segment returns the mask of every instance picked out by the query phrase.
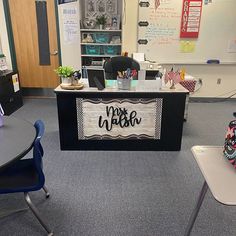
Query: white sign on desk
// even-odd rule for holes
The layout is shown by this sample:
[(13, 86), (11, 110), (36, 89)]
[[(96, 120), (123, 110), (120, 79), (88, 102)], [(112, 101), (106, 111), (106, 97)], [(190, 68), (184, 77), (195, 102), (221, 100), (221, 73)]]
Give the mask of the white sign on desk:
[(77, 98), (76, 102), (77, 104), (77, 113), (78, 135), (78, 139), (93, 139), (97, 140), (106, 139), (160, 139), (161, 135), (162, 102), (162, 98), (150, 99), (87, 99)]

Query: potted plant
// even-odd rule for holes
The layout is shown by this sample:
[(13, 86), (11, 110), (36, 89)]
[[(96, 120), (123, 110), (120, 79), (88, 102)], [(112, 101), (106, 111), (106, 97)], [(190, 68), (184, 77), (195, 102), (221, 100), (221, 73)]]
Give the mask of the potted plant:
[(102, 14), (104, 15), (97, 16), (96, 18), (96, 22), (100, 27), (100, 29), (103, 29), (107, 22), (107, 18), (106, 15)]
[(55, 71), (57, 74), (61, 79), (61, 83), (64, 85), (71, 85), (72, 83), (72, 76), (74, 72), (75, 72), (73, 68), (69, 66), (59, 66)]

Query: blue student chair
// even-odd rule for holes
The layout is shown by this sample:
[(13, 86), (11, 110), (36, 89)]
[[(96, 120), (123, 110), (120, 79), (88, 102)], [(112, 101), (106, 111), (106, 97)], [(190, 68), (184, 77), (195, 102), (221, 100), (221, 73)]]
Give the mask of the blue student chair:
[(52, 231), (49, 228), (40, 215), (38, 210), (32, 202), (29, 195), (29, 192), (38, 190), (43, 189), (45, 193), (47, 199), (50, 195), (45, 185), (45, 177), (42, 169), (43, 165), (42, 158), (44, 154), (43, 148), (40, 142), (42, 137), (44, 133), (44, 124), (41, 120), (37, 120), (34, 125), (36, 129), (36, 138), (34, 142), (32, 147), (33, 151), (33, 158), (20, 160), (11, 165), (0, 172), (0, 194), (4, 194), (21, 192), (24, 193), (24, 197), (27, 204), (40, 223), (44, 228), (47, 232), (49, 236), (53, 235)]

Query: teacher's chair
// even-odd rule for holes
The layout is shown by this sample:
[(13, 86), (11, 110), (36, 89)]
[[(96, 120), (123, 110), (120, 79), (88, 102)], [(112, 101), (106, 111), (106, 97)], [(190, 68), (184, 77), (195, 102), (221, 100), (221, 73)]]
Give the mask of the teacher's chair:
[[(120, 71), (120, 72), (125, 71), (129, 68), (132, 70), (136, 70), (137, 72), (140, 70), (140, 66), (138, 62), (134, 59), (129, 57), (123, 56), (114, 56), (116, 57), (112, 57), (112, 58), (105, 61), (103, 66), (105, 73), (106, 79), (111, 80), (116, 80), (117, 78), (117, 72)], [(136, 78), (133, 79), (137, 79), (137, 76)]]
[(49, 236), (53, 236), (53, 233), (40, 215), (38, 210), (32, 202), (29, 195), (29, 192), (38, 190), (43, 189), (45, 193), (47, 198), (49, 197), (49, 193), (45, 185), (45, 177), (42, 168), (43, 164), (42, 162), (42, 158), (44, 154), (43, 148), (40, 142), (42, 137), (44, 133), (44, 125), (41, 120), (37, 120), (34, 125), (36, 129), (36, 138), (33, 144), (33, 158), (20, 160), (16, 162), (0, 172), (0, 194), (4, 194), (22, 192), (24, 193), (24, 197), (27, 204), (40, 223), (44, 228), (47, 232)]

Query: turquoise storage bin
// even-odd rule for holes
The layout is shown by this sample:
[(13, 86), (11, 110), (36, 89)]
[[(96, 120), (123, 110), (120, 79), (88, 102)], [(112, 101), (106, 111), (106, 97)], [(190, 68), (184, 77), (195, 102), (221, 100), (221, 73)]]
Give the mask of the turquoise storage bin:
[(105, 33), (95, 33), (94, 38), (95, 38), (95, 42), (98, 43), (109, 43), (109, 38), (110, 38), (109, 34)]
[(86, 50), (86, 54), (93, 55), (99, 55), (100, 53), (100, 46), (98, 45), (86, 45), (86, 49), (85, 47)]
[(113, 46), (107, 45), (109, 46), (104, 46), (104, 54), (112, 55), (116, 55), (120, 54), (119, 49), (119, 47), (117, 46)]

